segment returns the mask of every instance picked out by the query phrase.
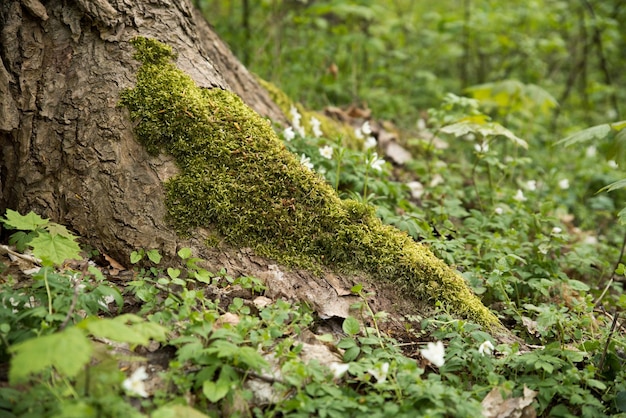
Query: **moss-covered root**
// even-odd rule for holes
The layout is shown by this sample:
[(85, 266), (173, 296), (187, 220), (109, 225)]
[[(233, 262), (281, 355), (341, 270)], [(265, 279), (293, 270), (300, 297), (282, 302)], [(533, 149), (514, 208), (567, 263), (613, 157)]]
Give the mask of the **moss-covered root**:
[(392, 227), (383, 225), (374, 215), (373, 208), (353, 201), (341, 201), (334, 190), (313, 172), (302, 166), (297, 158), (287, 151), (268, 123), (248, 107), (235, 94), (217, 89), (207, 90), (197, 87), (191, 79), (173, 64), (174, 55), (169, 47), (153, 40), (138, 38), (132, 41), (137, 50), (136, 58), (143, 63), (138, 72), (136, 86), (122, 93), (122, 101), (136, 122), (136, 135), (151, 153), (164, 152), (173, 155), (181, 172), (166, 183), (166, 202), (171, 220), (180, 233), (191, 233), (195, 227), (205, 226), (217, 231), (225, 241), (236, 246), (251, 246), (261, 254), (272, 257), (288, 265), (311, 268), (322, 265), (345, 270), (365, 272), (376, 278), (394, 281), (421, 299), (444, 302), (455, 313), (493, 329), (499, 326), (498, 320), (471, 292), (460, 277), (427, 249)]

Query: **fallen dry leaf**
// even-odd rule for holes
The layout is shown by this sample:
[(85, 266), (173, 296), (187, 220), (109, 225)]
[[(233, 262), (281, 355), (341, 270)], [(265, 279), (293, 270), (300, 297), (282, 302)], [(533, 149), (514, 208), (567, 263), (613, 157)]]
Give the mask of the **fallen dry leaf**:
[(521, 397), (504, 399), (502, 395), (503, 391), (507, 397), (509, 392), (499, 387), (495, 387), (491, 391), (483, 400), (481, 404), (483, 409), (483, 416), (486, 418), (536, 418), (536, 412), (532, 405), (533, 401), (537, 394), (537, 392), (530, 389), (524, 385), (523, 396)]

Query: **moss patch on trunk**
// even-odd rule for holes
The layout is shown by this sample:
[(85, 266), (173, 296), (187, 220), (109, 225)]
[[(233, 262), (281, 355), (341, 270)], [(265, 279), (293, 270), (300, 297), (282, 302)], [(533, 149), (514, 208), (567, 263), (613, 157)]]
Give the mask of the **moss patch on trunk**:
[(165, 152), (173, 155), (181, 173), (166, 182), (166, 202), (172, 224), (182, 233), (191, 234), (196, 227), (209, 227), (218, 232), (225, 241), (234, 246), (250, 246), (258, 252), (288, 265), (313, 269), (325, 266), (342, 271), (363, 272), (375, 278), (393, 281), (404, 291), (424, 300), (440, 301), (454, 313), (493, 329), (500, 327), (499, 321), (470, 290), (462, 278), (426, 248), (395, 228), (383, 224), (375, 215), (373, 207), (349, 200), (341, 200), (332, 188), (319, 176), (301, 165), (298, 159), (285, 148), (267, 121), (246, 106), (238, 96), (224, 90), (200, 88), (173, 63), (175, 57), (170, 47), (150, 39), (137, 38), (132, 41), (137, 51), (135, 56), (142, 64), (138, 72), (136, 87), (123, 91), (121, 103), (129, 109), (137, 137), (151, 153)]

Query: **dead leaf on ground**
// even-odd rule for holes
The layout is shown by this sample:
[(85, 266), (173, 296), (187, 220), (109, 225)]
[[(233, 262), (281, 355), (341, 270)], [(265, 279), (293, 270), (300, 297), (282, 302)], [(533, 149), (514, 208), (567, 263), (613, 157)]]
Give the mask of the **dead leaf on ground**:
[(537, 392), (530, 389), (524, 385), (523, 396), (521, 397), (504, 399), (502, 395), (504, 393), (508, 396), (507, 391), (499, 387), (493, 388), (489, 394), (482, 401), (483, 416), (486, 418), (536, 418), (536, 412), (532, 405), (534, 399), (537, 395)]

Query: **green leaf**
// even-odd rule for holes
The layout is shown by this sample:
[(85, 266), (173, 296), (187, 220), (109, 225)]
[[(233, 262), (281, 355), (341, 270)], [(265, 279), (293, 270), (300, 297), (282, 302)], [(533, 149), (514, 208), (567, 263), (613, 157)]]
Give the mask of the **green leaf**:
[(65, 226), (55, 223), (51, 222), (44, 228), (52, 235), (60, 235), (66, 237), (66, 238), (75, 239), (75, 235), (70, 232)]
[(184, 260), (189, 258), (192, 254), (192, 250), (189, 248), (182, 248), (177, 253), (180, 258)]
[[(142, 319), (133, 315), (121, 315), (113, 319), (97, 318), (89, 318), (81, 322), (78, 326), (86, 329), (93, 335), (97, 337), (110, 339), (115, 341), (124, 342), (131, 344), (147, 345), (151, 339), (163, 341), (167, 333), (166, 328), (154, 323), (146, 322)], [(134, 319), (139, 318), (139, 322)], [(131, 325), (126, 323), (131, 321)]]
[(231, 384), (230, 380), (222, 379), (218, 379), (218, 382), (207, 381), (203, 382), (203, 393), (208, 400), (213, 403), (217, 402), (226, 396), (230, 390)]
[(357, 358), (360, 353), (360, 348), (357, 346), (353, 346), (345, 351), (343, 357), (343, 361), (347, 363), (353, 361)]
[(177, 279), (180, 275), (182, 270), (169, 267), (167, 270), (168, 275), (173, 279)]
[(493, 122), (475, 123), (477, 122), (464, 120), (441, 128), (440, 132), (451, 134), (457, 137), (464, 136), (471, 133), (480, 135), (484, 138), (492, 137), (503, 136), (510, 140), (517, 145), (527, 149), (528, 145), (527, 142), (513, 134), (512, 132), (501, 125), (497, 123)]
[(29, 244), (33, 249), (33, 255), (41, 259), (45, 262), (46, 260), (56, 265), (61, 265), (66, 259), (81, 259), (80, 254), (80, 248), (76, 242), (71, 238), (61, 235), (52, 235), (48, 233), (40, 233), (37, 237), (33, 238)]
[(358, 321), (354, 317), (348, 316), (344, 321), (342, 325), (342, 328), (345, 333), (351, 336), (356, 335), (360, 330), (360, 325)]
[(156, 264), (160, 263), (162, 257), (156, 249), (154, 249), (146, 252), (147, 257), (148, 255), (149, 260)]
[(208, 416), (196, 410), (189, 406), (183, 405), (167, 405), (159, 408), (151, 414), (151, 418), (178, 418), (182, 417), (189, 418), (209, 418)]
[(21, 215), (17, 212), (9, 209), (7, 209), (5, 217), (2, 221), (8, 229), (12, 229), (25, 230), (33, 231), (42, 227), (48, 224), (49, 220), (41, 218), (41, 217), (33, 212), (30, 212), (26, 215)]
[(611, 131), (611, 126), (608, 124), (602, 124), (582, 130), (571, 135), (558, 141), (557, 144), (558, 145), (570, 146), (578, 143), (604, 139), (608, 136)]
[(143, 257), (143, 252), (139, 251), (132, 251), (130, 257), (130, 261), (133, 265), (134, 264), (140, 261)]
[(31, 374), (37, 374), (45, 371), (52, 367), (61, 375), (68, 378), (74, 378), (89, 361), (93, 350), (93, 346), (85, 334), (75, 326), (51, 335), (30, 339), (8, 349), (13, 355), (10, 366), (9, 379), (12, 384), (26, 381)]
[(351, 292), (355, 294), (357, 294), (361, 292), (363, 288), (363, 285), (359, 283), (360, 284), (357, 284), (351, 288)]
[(617, 409), (623, 412), (626, 412), (626, 391), (622, 391), (618, 392), (615, 398), (615, 401)]
[(617, 181), (606, 186), (602, 188), (598, 191), (598, 193), (603, 192), (609, 192), (622, 188), (626, 187), (626, 178)]

